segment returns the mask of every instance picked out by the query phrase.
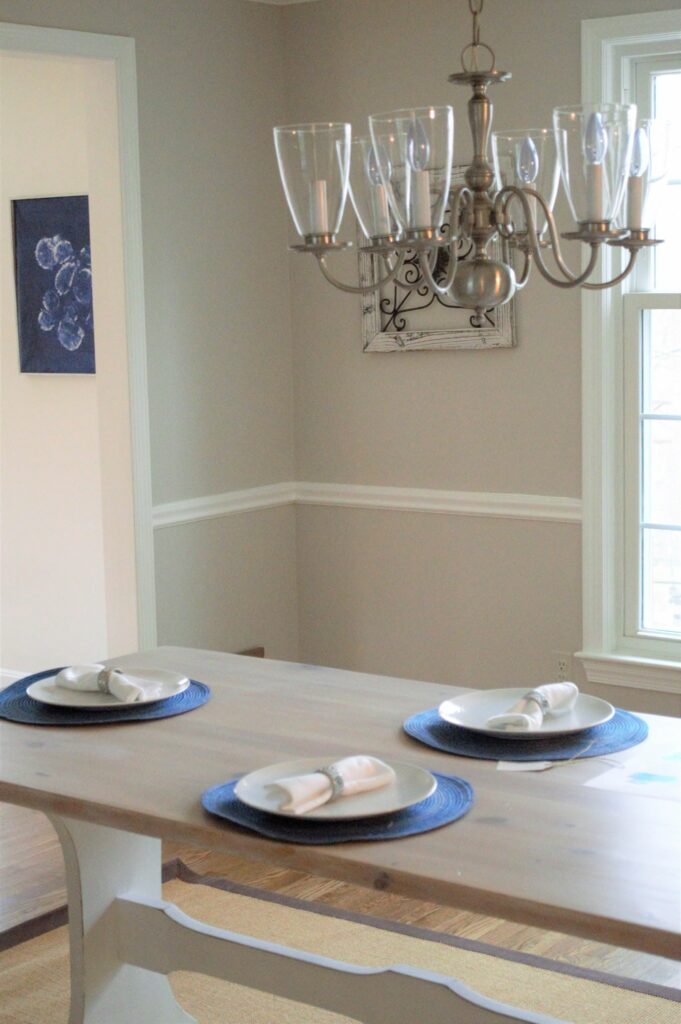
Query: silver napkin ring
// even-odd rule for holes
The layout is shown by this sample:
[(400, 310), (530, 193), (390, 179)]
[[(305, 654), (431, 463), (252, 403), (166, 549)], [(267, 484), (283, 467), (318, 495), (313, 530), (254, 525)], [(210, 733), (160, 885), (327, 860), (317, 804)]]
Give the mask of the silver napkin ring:
[(97, 680), (97, 688), (103, 693), (110, 695), (109, 680), (113, 670), (105, 668), (98, 673)]
[(538, 704), (543, 714), (545, 715), (549, 713), (551, 709), (550, 703), (544, 694), (537, 690), (532, 690), (525, 694), (524, 699), (533, 701)]
[(331, 766), (318, 768), (316, 771), (326, 776), (330, 781), (332, 788), (331, 800), (335, 799), (343, 794), (345, 788), (345, 784), (341, 775), (332, 764)]

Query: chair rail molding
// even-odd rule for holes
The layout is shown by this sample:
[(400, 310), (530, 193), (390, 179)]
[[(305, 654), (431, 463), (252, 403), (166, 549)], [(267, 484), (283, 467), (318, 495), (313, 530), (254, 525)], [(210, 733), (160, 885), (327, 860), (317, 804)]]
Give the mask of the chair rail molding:
[(153, 508), (153, 524), (155, 529), (174, 526), (246, 512), (292, 504), (296, 498), (296, 483), (279, 483), (240, 490), (160, 504)]
[(156, 608), (152, 510), (151, 477), (142, 232), (137, 86), (135, 40), (131, 38), (85, 32), (0, 23), (0, 51), (42, 54), (111, 61), (115, 66), (117, 88), (124, 276), (126, 303), (126, 328), (130, 408), (135, 548), (137, 587), (139, 647), (144, 648), (156, 645)]
[(154, 529), (180, 525), (206, 519), (286, 505), (309, 505), (386, 510), (546, 521), (579, 524), (581, 520), (581, 501), (577, 498), (492, 492), (475, 492), (346, 484), (299, 482), (287, 482), (158, 505), (153, 510)]

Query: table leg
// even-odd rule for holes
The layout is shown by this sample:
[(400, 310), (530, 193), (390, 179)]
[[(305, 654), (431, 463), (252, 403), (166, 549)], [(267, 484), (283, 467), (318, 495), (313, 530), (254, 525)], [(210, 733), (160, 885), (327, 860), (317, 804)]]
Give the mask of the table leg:
[[(50, 816), (59, 837), (65, 858), (68, 897), (71, 968), (71, 1006), (68, 1024), (197, 1024), (175, 1001), (167, 977), (126, 963), (118, 946), (118, 931), (115, 925), (115, 899), (123, 895), (156, 900), (161, 898), (161, 840), (71, 819)], [(149, 944), (155, 941), (151, 933), (147, 937)]]
[(175, 1000), (166, 976), (174, 971), (193, 971), (338, 1013), (365, 1024), (409, 1024), (425, 1019), (431, 1024), (539, 1024), (562, 1024), (554, 1018), (516, 1009), (473, 992), (456, 980), (424, 970), (399, 965), (382, 968), (362, 967), (216, 928), (192, 919), (161, 898), (161, 840), (67, 818), (51, 817), (63, 846), (67, 874), (71, 960), (71, 1007), (69, 1024), (197, 1024)]

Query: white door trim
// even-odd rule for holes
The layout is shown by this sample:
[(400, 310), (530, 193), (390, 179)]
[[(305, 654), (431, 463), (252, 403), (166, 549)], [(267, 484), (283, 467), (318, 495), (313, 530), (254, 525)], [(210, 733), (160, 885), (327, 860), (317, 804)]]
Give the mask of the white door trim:
[(0, 23), (0, 51), (51, 54), (112, 61), (115, 67), (117, 87), (124, 268), (130, 409), (139, 646), (144, 649), (156, 645), (156, 611), (152, 512), (144, 289), (135, 43), (133, 39), (100, 34)]

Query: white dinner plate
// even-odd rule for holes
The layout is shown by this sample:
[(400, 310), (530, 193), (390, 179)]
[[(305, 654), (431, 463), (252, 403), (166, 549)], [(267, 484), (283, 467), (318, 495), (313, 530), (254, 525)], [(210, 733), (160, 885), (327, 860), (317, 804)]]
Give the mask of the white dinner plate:
[(573, 733), (604, 723), (614, 716), (615, 710), (611, 704), (597, 697), (580, 693), (572, 710), (560, 716), (545, 716), (540, 729), (531, 731), (513, 731), (501, 729), (490, 729), (486, 723), (494, 715), (506, 713), (510, 707), (528, 692), (529, 687), (470, 691), (442, 703), (438, 709), (441, 718), (450, 723), (481, 733), (512, 739), (521, 739), (551, 737)]
[[(26, 690), (28, 696), (43, 703), (57, 706), (75, 708), (121, 708), (153, 703), (184, 692), (190, 686), (190, 680), (176, 673), (159, 669), (145, 668), (128, 671), (151, 682), (160, 684), (160, 691), (153, 696), (126, 704), (110, 694), (97, 691), (77, 691), (55, 685), (56, 676), (50, 676), (29, 685)], [(180, 686), (176, 684), (181, 679)]]
[(430, 772), (410, 764), (395, 762), (389, 762), (396, 775), (395, 780), (382, 788), (356, 795), (339, 798), (301, 816), (279, 810), (284, 794), (268, 787), (279, 779), (294, 775), (309, 773), (324, 765), (332, 764), (342, 758), (337, 756), (299, 759), (267, 766), (250, 773), (239, 780), (234, 791), (240, 800), (253, 808), (286, 817), (301, 817), (307, 820), (337, 820), (370, 817), (397, 811), (413, 805), (423, 800), (434, 792), (437, 786), (437, 781)]

